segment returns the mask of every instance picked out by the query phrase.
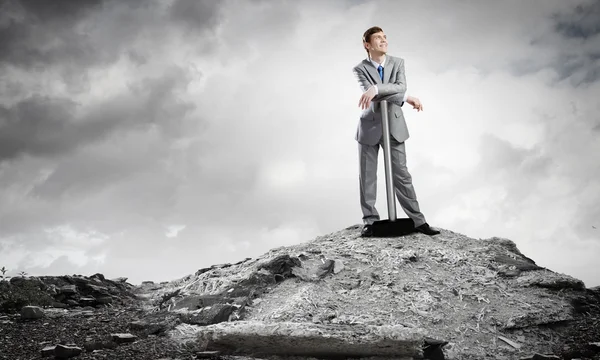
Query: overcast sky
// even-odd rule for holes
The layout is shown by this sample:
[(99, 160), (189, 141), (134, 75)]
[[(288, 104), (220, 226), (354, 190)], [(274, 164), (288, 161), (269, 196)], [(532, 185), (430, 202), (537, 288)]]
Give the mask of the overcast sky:
[[(351, 68), (367, 57), (360, 40), (365, 29), (378, 24), (388, 35), (390, 54), (404, 59), (409, 94), (422, 99), (424, 112), (403, 107), (411, 136), (407, 143), (408, 164), (422, 209), (430, 225), (478, 238), (505, 237), (516, 242), (520, 250), (540, 265), (579, 278), (591, 287), (600, 284), (600, 1), (573, 0), (483, 1), (422, 1), (138, 0), (124, 1), (92, 0), (28, 1), (0, 0), (0, 266), (34, 275), (91, 274), (99, 272), (110, 278), (125, 276), (131, 282), (172, 280), (211, 265), (259, 256), (272, 248), (299, 243), (361, 222), (358, 186), (358, 149), (354, 137), (358, 120), (360, 90)], [(387, 218), (382, 156), (380, 152), (378, 211)]]

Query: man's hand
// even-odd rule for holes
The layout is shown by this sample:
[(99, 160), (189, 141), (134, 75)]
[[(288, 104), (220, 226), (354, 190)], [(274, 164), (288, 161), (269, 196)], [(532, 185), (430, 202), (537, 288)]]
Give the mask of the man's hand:
[(412, 105), (414, 109), (417, 109), (417, 111), (421, 111), (423, 110), (423, 106), (419, 99), (415, 97), (411, 96), (408, 96), (406, 102)]
[(369, 107), (372, 99), (373, 99), (376, 94), (375, 91), (375, 86), (371, 86), (369, 89), (362, 94), (359, 101), (359, 105), (363, 110)]

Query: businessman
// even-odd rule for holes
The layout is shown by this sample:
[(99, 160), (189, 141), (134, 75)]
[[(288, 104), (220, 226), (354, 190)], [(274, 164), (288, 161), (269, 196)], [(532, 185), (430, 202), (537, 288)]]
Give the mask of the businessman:
[(373, 236), (372, 224), (380, 218), (375, 206), (377, 183), (377, 164), (379, 147), (383, 145), (383, 135), (380, 108), (380, 101), (384, 100), (388, 101), (388, 115), (390, 130), (390, 141), (394, 190), (401, 206), (405, 212), (413, 221), (417, 231), (429, 235), (435, 235), (441, 233), (429, 226), (420, 208), (412, 182), (412, 178), (407, 168), (405, 146), (405, 142), (409, 137), (408, 129), (403, 115), (402, 106), (406, 102), (419, 111), (424, 110), (419, 98), (408, 96), (404, 68), (404, 59), (387, 54), (387, 38), (381, 27), (371, 27), (363, 34), (363, 45), (367, 53), (368, 57), (352, 69), (363, 93), (359, 101), (359, 106), (362, 110), (356, 134), (359, 150), (359, 171), (360, 199), (364, 225), (361, 236)]

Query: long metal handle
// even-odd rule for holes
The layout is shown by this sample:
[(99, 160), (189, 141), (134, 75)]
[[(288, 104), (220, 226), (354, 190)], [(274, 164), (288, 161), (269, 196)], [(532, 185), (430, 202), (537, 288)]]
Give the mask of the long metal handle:
[(394, 193), (394, 189), (391, 154), (390, 141), (390, 135), (388, 113), (388, 105), (386, 100), (380, 102), (382, 120), (383, 134), (383, 141), (384, 163), (385, 167), (386, 189), (387, 194), (388, 216), (390, 221), (396, 221), (396, 206)]

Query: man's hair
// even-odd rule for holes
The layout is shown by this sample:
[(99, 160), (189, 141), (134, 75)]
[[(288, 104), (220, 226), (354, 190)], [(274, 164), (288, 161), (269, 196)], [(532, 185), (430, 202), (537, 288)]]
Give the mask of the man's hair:
[(370, 55), (368, 49), (364, 46), (364, 42), (370, 43), (371, 37), (374, 34), (379, 32), (383, 32), (383, 31), (380, 27), (376, 26), (373, 26), (365, 31), (363, 35), (363, 45), (364, 47), (367, 52), (368, 57), (370, 58)]

